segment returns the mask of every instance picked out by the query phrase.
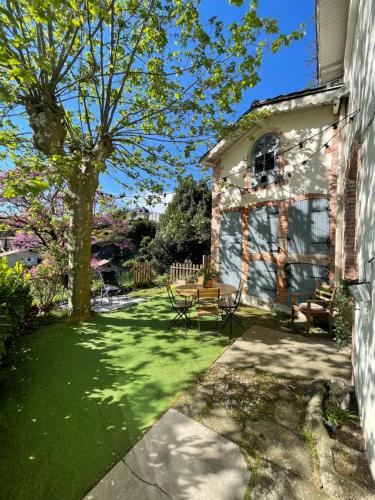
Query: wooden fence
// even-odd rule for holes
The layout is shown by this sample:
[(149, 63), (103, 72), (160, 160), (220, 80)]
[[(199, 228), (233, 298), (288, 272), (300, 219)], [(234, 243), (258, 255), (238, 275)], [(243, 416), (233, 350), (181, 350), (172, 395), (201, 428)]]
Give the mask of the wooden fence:
[(144, 262), (135, 262), (134, 264), (133, 273), (134, 285), (137, 286), (143, 285), (147, 285), (151, 283), (153, 278), (152, 273), (152, 266), (150, 261), (146, 261)]
[(181, 279), (185, 279), (186, 277), (197, 273), (200, 269), (209, 267), (210, 263), (210, 255), (204, 255), (201, 264), (194, 264), (188, 260), (182, 263), (173, 263), (170, 267), (170, 278), (171, 282), (175, 282), (177, 280)]

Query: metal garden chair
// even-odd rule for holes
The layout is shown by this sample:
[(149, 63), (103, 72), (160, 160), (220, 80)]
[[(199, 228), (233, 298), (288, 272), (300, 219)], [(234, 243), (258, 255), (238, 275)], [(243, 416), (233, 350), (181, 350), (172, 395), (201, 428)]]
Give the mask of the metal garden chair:
[(192, 301), (186, 300), (186, 298), (183, 300), (178, 300), (177, 301), (172, 289), (171, 284), (168, 280), (166, 286), (167, 291), (169, 300), (173, 311), (176, 313), (170, 324), (170, 329), (180, 320), (184, 320), (185, 332), (185, 336), (187, 332), (187, 328), (191, 326), (190, 318), (190, 314), (192, 306)]
[(124, 292), (126, 300), (128, 300), (128, 296), (125, 288), (120, 285), (116, 271), (99, 271), (100, 278), (102, 283), (101, 286), (101, 306), (103, 303), (103, 298), (107, 297), (111, 306), (113, 305), (112, 299), (115, 294), (118, 298), (120, 302), (119, 295)]
[(244, 281), (241, 279), (237, 290), (234, 299), (230, 296), (221, 299), (219, 303), (219, 307), (222, 314), (223, 320), (220, 330), (222, 330), (229, 322), (230, 326), (230, 335), (233, 336), (233, 319), (241, 328), (245, 329), (245, 327), (236, 314), (235, 314), (239, 306), (242, 293), (244, 285)]

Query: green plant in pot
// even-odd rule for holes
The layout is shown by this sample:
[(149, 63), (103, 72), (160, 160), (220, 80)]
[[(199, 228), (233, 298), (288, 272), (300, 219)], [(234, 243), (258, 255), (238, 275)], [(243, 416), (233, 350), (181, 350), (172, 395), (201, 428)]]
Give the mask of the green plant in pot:
[(219, 280), (219, 273), (211, 267), (208, 268), (202, 268), (198, 273), (198, 284), (203, 284), (204, 289), (205, 288), (209, 288), (213, 286), (213, 284), (218, 282)]

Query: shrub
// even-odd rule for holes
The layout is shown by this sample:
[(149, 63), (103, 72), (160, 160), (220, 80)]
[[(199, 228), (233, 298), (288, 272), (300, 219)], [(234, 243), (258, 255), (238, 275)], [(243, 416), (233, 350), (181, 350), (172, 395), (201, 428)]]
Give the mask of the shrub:
[(30, 291), (29, 275), (25, 274), (22, 264), (18, 263), (12, 268), (8, 267), (5, 256), (0, 261), (0, 323), (1, 327), (0, 332), (0, 357), (4, 354), (6, 343), (13, 337), (24, 332), (29, 324), (32, 313), (32, 299)]
[(344, 348), (351, 345), (352, 339), (352, 329), (354, 305), (349, 293), (348, 287), (351, 283), (348, 279), (343, 279), (334, 297), (333, 308), (334, 338), (334, 340), (339, 349)]
[(102, 280), (99, 278), (101, 277), (93, 277), (91, 280), (91, 291), (93, 295), (100, 295), (102, 286)]
[(44, 314), (50, 312), (58, 300), (61, 300), (63, 293), (63, 281), (60, 267), (54, 258), (50, 255), (44, 254), (45, 255), (41, 264), (31, 269), (31, 291), (39, 311), (39, 313)]
[(161, 287), (165, 286), (166, 282), (171, 279), (169, 274), (160, 274), (156, 276), (155, 280), (155, 284), (157, 287)]

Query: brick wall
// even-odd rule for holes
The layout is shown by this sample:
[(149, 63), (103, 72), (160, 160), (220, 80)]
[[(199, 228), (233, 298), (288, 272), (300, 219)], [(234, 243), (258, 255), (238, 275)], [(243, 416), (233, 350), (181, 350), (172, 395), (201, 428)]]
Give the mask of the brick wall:
[[(330, 255), (329, 262), (330, 272), (329, 276), (332, 281), (334, 279), (335, 255), (336, 248), (335, 243), (337, 212), (337, 188), (339, 149), (340, 136), (336, 135), (336, 130), (333, 129), (331, 134), (335, 135), (331, 142), (329, 149), (325, 149), (325, 154), (331, 154), (331, 162), (329, 172), (329, 189), (330, 211)], [(339, 115), (334, 115), (333, 121), (335, 122), (339, 120)]]
[(361, 141), (359, 136), (356, 136), (351, 147), (348, 170), (346, 176), (344, 202), (344, 276), (354, 279), (358, 276), (357, 253), (357, 222), (358, 214), (357, 183), (358, 173), (360, 166), (360, 149)]
[(219, 180), (221, 176), (221, 166), (219, 161), (213, 169), (213, 176), (212, 199), (212, 214), (211, 237), (211, 264), (215, 269), (219, 270), (219, 250), (220, 228), (220, 189)]

